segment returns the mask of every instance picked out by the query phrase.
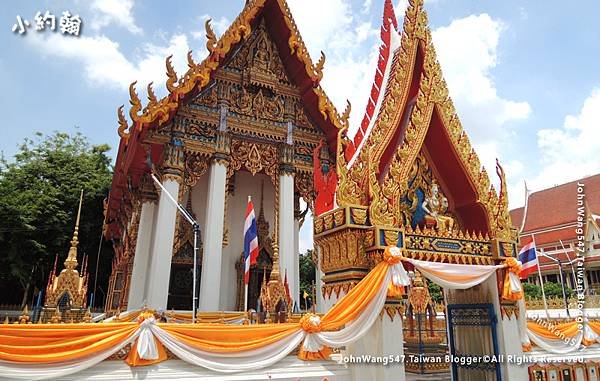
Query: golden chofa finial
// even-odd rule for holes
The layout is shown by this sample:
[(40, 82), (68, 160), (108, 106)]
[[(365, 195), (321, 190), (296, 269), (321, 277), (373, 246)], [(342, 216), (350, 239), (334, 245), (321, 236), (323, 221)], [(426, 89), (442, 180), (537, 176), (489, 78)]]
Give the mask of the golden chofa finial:
[(73, 237), (71, 241), (71, 246), (67, 258), (64, 263), (66, 269), (72, 270), (76, 268), (78, 264), (77, 259), (77, 247), (79, 242), (78, 239), (78, 232), (82, 205), (83, 195), (83, 190), (82, 188), (80, 195), (79, 205)]

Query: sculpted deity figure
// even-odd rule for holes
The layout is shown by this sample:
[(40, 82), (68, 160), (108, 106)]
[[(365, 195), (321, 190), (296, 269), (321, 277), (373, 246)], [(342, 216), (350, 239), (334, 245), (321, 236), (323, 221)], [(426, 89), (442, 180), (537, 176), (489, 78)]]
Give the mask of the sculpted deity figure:
[(269, 70), (269, 54), (268, 50), (267, 45), (264, 39), (261, 39), (257, 45), (257, 49), (255, 54), (254, 65), (259, 68), (263, 70)]
[(317, 194), (315, 201), (315, 213), (317, 216), (323, 213), (333, 209), (335, 201), (335, 195), (338, 179), (337, 173), (331, 167), (331, 161), (329, 157), (329, 152), (323, 138), (315, 149), (313, 154), (314, 174), (314, 188)]
[(452, 231), (454, 224), (454, 219), (446, 214), (448, 207), (448, 199), (439, 191), (439, 186), (435, 180), (433, 180), (430, 189), (429, 193), (423, 202), (422, 207), (425, 212), (436, 220), (438, 229)]

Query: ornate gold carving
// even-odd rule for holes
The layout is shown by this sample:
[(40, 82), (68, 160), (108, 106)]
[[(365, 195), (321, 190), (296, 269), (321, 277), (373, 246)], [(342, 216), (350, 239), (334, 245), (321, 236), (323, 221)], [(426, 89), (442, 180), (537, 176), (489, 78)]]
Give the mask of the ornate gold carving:
[(218, 97), (216, 87), (211, 87), (211, 88), (194, 101), (194, 103), (202, 105), (211, 108), (216, 108), (218, 104)]
[(186, 155), (184, 177), (184, 184), (191, 188), (195, 186), (200, 178), (205, 174), (208, 168), (209, 164), (209, 159), (207, 156), (197, 153), (187, 153)]
[(296, 172), (295, 179), (295, 185), (298, 193), (304, 200), (312, 211), (314, 207), (314, 199), (315, 197), (314, 192), (313, 177), (312, 173), (306, 172)]
[(47, 286), (44, 307), (56, 308), (64, 297), (65, 298), (69, 308), (85, 308), (87, 300), (88, 277), (86, 271), (87, 260), (82, 265), (81, 276), (76, 268), (78, 267), (77, 255), (79, 223), (80, 222), (81, 208), (83, 200), (83, 189), (79, 201), (79, 206), (73, 235), (68, 255), (64, 263), (65, 268), (57, 276), (56, 271), (56, 261), (52, 272), (49, 278)]
[(369, 262), (365, 252), (364, 239), (364, 234), (361, 230), (349, 229), (344, 230), (330, 234), (324, 237), (316, 239), (315, 243), (319, 248), (321, 255), (321, 268), (326, 274), (335, 271), (351, 269), (369, 268)]
[(231, 144), (231, 153), (230, 164), (228, 168), (228, 178), (236, 171), (244, 167), (255, 176), (256, 173), (263, 172), (269, 176), (274, 184), (278, 183), (279, 165), (279, 157), (277, 147), (270, 145), (263, 145), (256, 143), (249, 142), (241, 140), (233, 140)]
[(135, 90), (135, 86), (137, 82), (138, 81), (135, 81), (130, 84), (129, 89), (131, 109), (130, 108), (129, 114), (132, 121), (136, 121), (138, 118), (138, 114), (141, 109), (142, 109), (141, 102)]
[(124, 115), (123, 111), (124, 105), (121, 105), (118, 109), (118, 122), (119, 126), (118, 129), (118, 133), (121, 138), (128, 139), (130, 135), (130, 133), (128, 130), (129, 127)]
[(355, 208), (351, 208), (352, 217), (355, 223), (361, 225), (362, 225), (366, 224), (367, 216), (367, 210), (365, 209)]
[(206, 20), (205, 24), (206, 36), (207, 40), (206, 45), (207, 49), (211, 54), (215, 50), (217, 43), (217, 39), (215, 34), (211, 26), (211, 20), (210, 18)]
[(336, 192), (336, 198), (338, 203), (341, 207), (352, 205), (362, 205), (366, 206), (368, 204), (367, 195), (361, 182), (367, 172), (366, 167), (361, 160), (352, 166), (352, 170), (348, 171), (348, 165), (345, 160), (344, 152), (349, 141), (346, 135), (347, 128), (343, 128), (339, 130), (337, 140), (337, 173), (339, 177), (338, 186)]
[(383, 227), (392, 227), (396, 226), (396, 219), (389, 199), (383, 195), (381, 187), (377, 178), (378, 172), (378, 163), (373, 160), (370, 152), (368, 157), (369, 169), (369, 192), (371, 199), (369, 207), (369, 215), (371, 223), (376, 226)]
[(519, 313), (519, 306), (516, 304), (504, 304), (504, 303), (500, 305), (501, 314), (502, 318), (508, 318), (509, 320), (514, 317), (514, 318), (518, 319)]
[(266, 119), (279, 122), (283, 122), (284, 106), (284, 102), (280, 96), (269, 97), (264, 95), (263, 90), (260, 88), (256, 94), (250, 94), (244, 86), (240, 91), (232, 91), (231, 100), (231, 111), (244, 115), (246, 115), (261, 119)]

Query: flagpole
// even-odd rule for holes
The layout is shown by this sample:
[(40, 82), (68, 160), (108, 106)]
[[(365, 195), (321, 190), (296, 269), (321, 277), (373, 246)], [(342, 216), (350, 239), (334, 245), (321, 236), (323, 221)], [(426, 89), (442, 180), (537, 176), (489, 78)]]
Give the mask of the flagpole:
[[(539, 260), (538, 261), (538, 265), (537, 267), (538, 271), (538, 275), (541, 287), (542, 294), (544, 307), (546, 314), (546, 318), (549, 319), (549, 315), (546, 296), (545, 294), (543, 280), (541, 274), (541, 264)], [(530, 235), (532, 236), (534, 246), (536, 254), (536, 258), (537, 256), (537, 248), (535, 240), (535, 236), (534, 234)]]
[[(244, 278), (245, 284), (244, 291), (244, 313), (248, 310), (247, 306), (248, 300), (248, 288), (250, 273), (249, 268), (248, 271), (248, 279), (246, 282), (246, 278), (244, 274)], [(251, 197), (252, 196), (248, 195), (248, 205), (251, 201)], [(246, 262), (245, 264), (246, 259), (244, 254), (244, 269), (246, 265)], [(246, 232), (244, 230), (244, 241)], [(249, 252), (248, 255), (250, 255)]]

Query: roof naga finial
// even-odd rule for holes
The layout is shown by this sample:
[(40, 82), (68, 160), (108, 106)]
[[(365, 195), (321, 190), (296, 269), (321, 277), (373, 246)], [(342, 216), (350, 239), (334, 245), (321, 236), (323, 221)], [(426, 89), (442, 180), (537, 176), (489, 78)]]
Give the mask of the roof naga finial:
[(118, 115), (118, 125), (119, 123), (118, 132), (119, 136), (122, 138), (128, 139), (129, 137), (129, 132), (127, 131), (129, 127), (128, 124), (127, 120), (125, 118), (123, 110), (125, 105), (121, 105), (118, 109), (117, 111)]
[(176, 89), (175, 83), (176, 84), (178, 80), (177, 74), (174, 69), (171, 61), (173, 56), (174, 55), (169, 55), (166, 59), (166, 74), (168, 78), (167, 79), (166, 84), (167, 90), (171, 93), (173, 93)]
[(138, 113), (142, 108), (141, 102), (135, 90), (135, 86), (137, 82), (138, 81), (135, 81), (130, 84), (129, 88), (130, 100), (131, 108), (129, 112), (130, 118), (135, 122), (138, 118)]
[(349, 127), (349, 120), (351, 109), (351, 104), (349, 100), (347, 100), (347, 105), (343, 113), (340, 118), (340, 120), (342, 124), (342, 126), (347, 127)]
[(216, 35), (213, 30), (211, 24), (211, 20), (210, 18), (206, 20), (205, 25), (206, 34), (207, 40), (206, 46), (209, 52), (212, 53), (215, 49), (217, 44), (217, 40)]
[(188, 68), (190, 69), (194, 69), (197, 65), (194, 61), (193, 59), (192, 50), (189, 50), (187, 54), (187, 60)]
[(318, 61), (315, 66), (316, 80), (317, 85), (321, 80), (323, 76), (323, 70), (326, 58), (326, 57), (323, 51), (321, 51), (321, 55), (319, 61)]
[(150, 103), (148, 106), (148, 108), (152, 105), (158, 103), (157, 97), (156, 96), (152, 88), (153, 82), (150, 82), (147, 87), (148, 99)]

